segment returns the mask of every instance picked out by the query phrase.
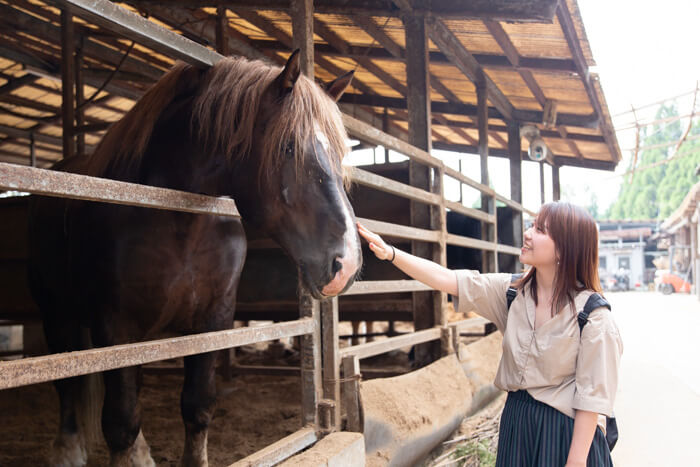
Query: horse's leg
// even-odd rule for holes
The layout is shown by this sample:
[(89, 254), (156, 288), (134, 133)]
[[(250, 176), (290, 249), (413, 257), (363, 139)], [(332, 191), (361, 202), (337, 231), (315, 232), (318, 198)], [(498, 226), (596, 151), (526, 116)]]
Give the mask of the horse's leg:
[[(87, 462), (87, 454), (85, 438), (80, 428), (76, 411), (76, 404), (81, 394), (81, 385), (83, 377), (75, 377), (55, 381), (54, 385), (59, 396), (60, 414), (59, 432), (53, 442), (49, 456), (49, 466), (84, 466)], [(44, 320), (45, 333), (50, 351), (55, 353), (78, 350), (80, 349), (80, 326), (66, 315), (62, 321), (58, 316), (51, 316), (45, 315)]]
[[(367, 334), (372, 334), (374, 331), (374, 322), (372, 321), (367, 321), (366, 324)], [(375, 336), (367, 336), (366, 341), (367, 342), (372, 342), (376, 341)]]
[(207, 449), (207, 439), (208, 427), (212, 417), (216, 398), (215, 368), (216, 358), (216, 352), (208, 353), (185, 357), (185, 377), (181, 399), (181, 410), (186, 432), (185, 444), (181, 464), (186, 467), (193, 466), (208, 466)]
[(132, 462), (136, 465), (147, 466), (156, 466), (150, 455), (150, 451), (141, 431), (141, 414), (138, 399), (140, 388), (140, 367), (130, 367), (104, 372), (105, 390), (105, 396), (102, 417), (102, 427), (105, 439), (110, 450), (110, 463), (112, 467), (130, 466)]
[(358, 321), (353, 321), (351, 322), (352, 328), (352, 332), (353, 336), (351, 341), (351, 345), (357, 345), (360, 343), (360, 339), (358, 336), (359, 332), (360, 322)]

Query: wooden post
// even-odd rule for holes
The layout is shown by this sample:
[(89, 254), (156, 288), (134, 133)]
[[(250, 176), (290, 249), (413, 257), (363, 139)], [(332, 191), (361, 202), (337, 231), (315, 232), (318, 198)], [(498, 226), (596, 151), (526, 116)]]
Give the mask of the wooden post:
[(30, 164), (32, 167), (36, 167), (36, 153), (35, 136), (33, 131), (31, 131), (30, 134)]
[(313, 80), (314, 74), (314, 52), (313, 29), (313, 0), (291, 0), (290, 9), (290, 15), (292, 20), (293, 46), (294, 49), (300, 48), (300, 64), (302, 73)]
[(544, 163), (542, 160), (539, 164), (540, 184), (541, 204), (545, 204), (545, 190), (544, 169)]
[[(488, 162), (489, 149), (488, 134), (488, 94), (485, 75), (484, 77), (482, 72), (477, 84), (477, 109), (478, 141), (478, 147), (480, 156), (481, 174), (481, 183), (487, 186), (489, 185)], [(482, 272), (493, 272), (496, 270), (495, 259), (495, 252), (484, 251), (482, 253)], [(482, 240), (491, 241), (497, 241), (494, 227), (496, 226), (486, 222), (481, 222), (482, 234)], [(494, 199), (490, 195), (482, 194), (481, 199), (481, 209), (486, 212), (496, 215)]]
[[(82, 71), (83, 65), (83, 48), (84, 38), (81, 34), (79, 43), (79, 47), (75, 52), (75, 64), (74, 68), (75, 90), (75, 103), (76, 107), (75, 116), (75, 121), (76, 127), (81, 127), (85, 122), (85, 110), (83, 106), (85, 98), (84, 94), (83, 75)], [(76, 136), (76, 154), (79, 156), (85, 156), (85, 132), (81, 131)]]
[[(522, 205), (522, 150), (521, 146), (520, 123), (512, 121), (508, 123), (508, 145), (510, 168), (511, 199), (516, 202)], [(514, 211), (512, 220), (513, 238), (515, 247), (522, 247), (523, 215), (522, 211)], [(516, 258), (515, 268), (518, 273), (523, 267)]]
[(560, 184), (559, 169), (559, 165), (554, 164), (552, 167), (552, 177), (553, 201), (560, 201)]
[[(217, 14), (215, 26), (215, 34), (216, 48), (219, 53), (225, 56), (228, 56), (228, 40), (226, 32), (228, 27), (228, 22), (226, 14), (227, 8), (223, 6), (219, 6), (217, 9)], [(231, 367), (232, 363), (232, 353), (234, 353), (233, 357), (235, 360), (235, 348), (233, 349), (224, 349), (219, 352), (219, 363), (223, 382), (224, 381), (231, 381), (232, 377)], [(279, 345), (279, 341), (275, 342)]]
[(226, 6), (217, 6), (217, 14), (215, 28), (215, 32), (216, 48), (219, 53), (225, 56), (229, 56), (228, 49), (228, 42), (227, 31), (228, 27), (227, 10)]
[[(409, 129), (409, 143), (426, 151), (431, 152), (431, 125), (428, 44), (425, 16), (402, 16), (405, 29), (407, 89), (407, 102)], [(430, 328), (442, 321), (439, 303), (446, 301), (442, 293), (437, 297), (431, 292), (413, 292), (414, 325), (416, 330)], [(435, 173), (433, 179), (437, 183), (431, 183), (431, 169), (412, 160), (409, 163), (409, 183), (413, 186), (430, 191), (438, 190), (442, 193), (442, 181), (437, 179), (441, 174)], [(426, 229), (438, 227), (440, 214), (433, 212), (427, 204), (411, 201), (410, 206), (410, 217), (412, 226)], [(423, 366), (439, 358), (441, 353), (439, 343), (427, 343), (416, 346), (415, 351), (416, 365)], [(441, 258), (440, 248), (426, 243), (413, 241), (411, 246), (413, 255), (434, 260)]]
[(347, 421), (345, 431), (354, 432), (363, 432), (364, 428), (364, 417), (361, 403), (359, 385), (360, 387), (360, 370), (359, 359), (354, 355), (350, 355), (342, 358), (343, 374), (344, 381), (343, 384), (343, 405), (346, 411)]
[[(385, 106), (382, 118), (382, 131), (386, 133), (389, 133), (389, 125), (388, 110)], [(384, 163), (389, 163), (389, 148), (385, 146), (384, 147)]]
[(74, 26), (71, 13), (64, 9), (61, 12), (61, 68), (62, 90), (62, 121), (63, 159), (68, 158), (74, 155), (74, 75)]
[(340, 386), (339, 382), (340, 374), (338, 321), (338, 297), (320, 302), (321, 322), (322, 359), (323, 365), (323, 398), (331, 401), (335, 404), (331, 409), (330, 422), (329, 427), (330, 431), (336, 431), (340, 429)]
[(299, 303), (300, 311), (299, 318), (310, 318), (316, 324), (312, 333), (301, 336), (301, 355), (302, 413), (302, 425), (312, 425), (318, 429), (318, 403), (321, 399), (322, 383), (321, 340), (321, 330), (320, 307), (319, 302), (307, 293), (301, 293)]
[[(303, 423), (308, 424), (312, 423), (318, 431), (319, 424), (319, 410), (318, 405), (323, 391), (322, 376), (323, 368), (321, 358), (321, 333), (322, 329), (320, 303), (304, 292), (300, 296), (300, 317), (311, 317), (316, 324), (314, 334), (302, 336), (301, 343), (302, 401)], [(313, 43), (313, 0), (291, 0), (290, 8), (293, 36), (292, 41), (294, 49), (300, 48), (300, 62), (301, 72), (312, 80), (314, 76)]]

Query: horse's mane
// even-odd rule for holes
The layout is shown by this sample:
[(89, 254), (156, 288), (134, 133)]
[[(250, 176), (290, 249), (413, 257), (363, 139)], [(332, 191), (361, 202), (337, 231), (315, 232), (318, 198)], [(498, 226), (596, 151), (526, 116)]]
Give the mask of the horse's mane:
[(184, 63), (179, 62), (146, 92), (138, 102), (117, 122), (108, 130), (89, 159), (86, 170), (88, 175), (112, 178), (121, 178), (128, 170), (138, 168), (155, 126), (162, 113), (174, 100), (183, 95), (192, 93), (198, 85), (201, 71)]
[(121, 120), (112, 126), (91, 157), (88, 173), (97, 176), (115, 176), (114, 172), (122, 172), (138, 168), (158, 119), (178, 96), (194, 94), (191, 117), (192, 135), (196, 137), (203, 150), (211, 154), (226, 154), (229, 158), (248, 157), (254, 144), (260, 144), (260, 179), (281, 166), (283, 159), (282, 152), (287, 144), (294, 143), (297, 167), (301, 167), (304, 144), (320, 130), (329, 141), (328, 154), (335, 158), (330, 165), (336, 173), (342, 174), (341, 161), (346, 152), (346, 134), (339, 109), (336, 104), (321, 87), (305, 76), (299, 76), (290, 93), (279, 101), (266, 128), (264, 141), (254, 141), (254, 127), (265, 92), (283, 70), (260, 61), (230, 57), (221, 60), (204, 73), (189, 65), (179, 63), (153, 86)]

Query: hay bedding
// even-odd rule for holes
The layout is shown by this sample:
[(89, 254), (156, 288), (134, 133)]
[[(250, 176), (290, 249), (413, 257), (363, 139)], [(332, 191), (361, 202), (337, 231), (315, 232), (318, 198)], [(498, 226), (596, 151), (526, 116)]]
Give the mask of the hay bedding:
[(458, 430), (455, 431), (450, 439), (443, 442), (441, 446), (435, 449), (421, 467), (484, 467), (494, 465), (498, 441), (498, 429), (501, 415), (505, 402), (506, 395), (502, 394), (481, 411), (464, 419)]

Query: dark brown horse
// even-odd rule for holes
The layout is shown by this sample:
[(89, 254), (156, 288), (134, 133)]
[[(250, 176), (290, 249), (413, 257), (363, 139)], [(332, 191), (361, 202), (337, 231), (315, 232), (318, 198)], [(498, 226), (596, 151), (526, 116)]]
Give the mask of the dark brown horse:
[[(346, 135), (336, 101), (352, 79), (351, 74), (339, 78), (324, 89), (300, 74), (298, 53), (292, 55), (283, 70), (260, 62), (228, 57), (205, 71), (180, 63), (149, 90), (127, 115), (109, 130), (91, 158), (63, 160), (56, 169), (216, 196), (232, 196), (246, 222), (274, 238), (297, 265), (302, 285), (316, 298), (337, 295), (350, 286), (362, 262), (354, 215), (344, 190), (341, 161), (346, 151)], [(86, 348), (86, 329), (94, 347), (143, 341), (165, 331), (186, 334), (228, 329), (233, 325), (236, 292), (246, 253), (246, 240), (241, 222), (237, 219), (42, 197), (34, 198), (30, 211), (31, 289), (44, 317), (46, 337), (52, 353)], [(141, 430), (139, 401), (140, 367), (133, 367), (104, 372), (104, 403), (101, 414), (102, 431), (111, 453), (111, 465), (154, 465)], [(215, 401), (215, 353), (185, 357), (185, 378), (181, 398), (181, 410), (186, 432), (183, 465), (207, 465), (207, 431)], [(87, 458), (80, 414), (84, 401), (81, 391), (85, 377), (56, 381), (60, 402), (60, 431), (52, 449), (52, 465), (84, 465)]]

